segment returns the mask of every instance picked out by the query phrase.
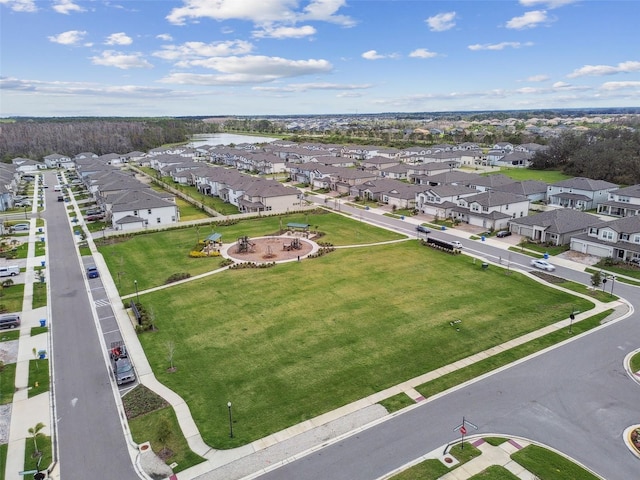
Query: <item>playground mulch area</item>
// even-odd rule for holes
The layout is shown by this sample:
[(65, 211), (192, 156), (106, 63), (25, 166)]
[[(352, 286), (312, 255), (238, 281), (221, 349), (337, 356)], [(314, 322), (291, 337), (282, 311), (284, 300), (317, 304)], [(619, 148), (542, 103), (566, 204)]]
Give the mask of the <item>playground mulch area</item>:
[[(238, 253), (238, 242), (232, 244), (226, 251), (225, 256), (241, 262), (253, 262), (258, 263), (283, 261), (297, 259), (298, 257), (302, 258), (309, 254), (313, 249), (313, 245), (309, 240), (292, 235), (288, 236), (249, 238), (250, 248), (247, 252)], [(300, 248), (296, 249), (291, 248), (287, 249), (295, 239), (299, 239)]]

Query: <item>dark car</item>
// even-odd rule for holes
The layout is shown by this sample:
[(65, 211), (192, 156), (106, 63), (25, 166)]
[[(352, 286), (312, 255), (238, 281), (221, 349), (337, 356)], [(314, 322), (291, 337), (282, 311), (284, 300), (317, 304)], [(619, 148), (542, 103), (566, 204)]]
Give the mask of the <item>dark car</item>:
[(92, 278), (97, 278), (99, 277), (99, 273), (97, 267), (95, 266), (90, 266), (86, 268), (87, 278), (91, 279)]
[(427, 233), (425, 234), (431, 233), (431, 230), (426, 227), (422, 225), (418, 225), (416, 228), (417, 231), (423, 233)]
[(57, 198), (58, 203), (59, 202), (63, 202), (64, 201), (64, 197), (63, 195), (59, 195)]
[(507, 230), (503, 230), (498, 232), (497, 231), (496, 237), (502, 238), (505, 237), (509, 236), (512, 234), (511, 231)]
[(100, 220), (104, 218), (104, 214), (90, 214), (92, 215), (87, 215), (85, 218), (86, 221), (95, 221)]

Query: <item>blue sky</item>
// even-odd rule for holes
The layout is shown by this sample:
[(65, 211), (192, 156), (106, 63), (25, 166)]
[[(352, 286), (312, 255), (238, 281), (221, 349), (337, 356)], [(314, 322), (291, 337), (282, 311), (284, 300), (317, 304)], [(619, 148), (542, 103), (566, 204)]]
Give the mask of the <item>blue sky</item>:
[(640, 106), (640, 2), (633, 0), (521, 0), (517, 1), (323, 0), (0, 0), (0, 116), (130, 116), (339, 114), (471, 110), (492, 110)]

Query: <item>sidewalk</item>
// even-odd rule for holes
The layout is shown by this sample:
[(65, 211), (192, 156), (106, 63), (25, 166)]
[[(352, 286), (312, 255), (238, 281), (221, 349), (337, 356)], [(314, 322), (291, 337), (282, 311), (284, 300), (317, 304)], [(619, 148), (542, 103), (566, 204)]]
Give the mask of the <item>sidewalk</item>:
[[(33, 352), (45, 351), (48, 359), (50, 348), (48, 343), (49, 335), (44, 333), (31, 337), (31, 328), (41, 326), (40, 320), (45, 320), (48, 326), (48, 306), (32, 309), (33, 293), (33, 283), (40, 281), (36, 277), (34, 267), (42, 265), (46, 257), (35, 257), (35, 242), (45, 235), (44, 228), (42, 232), (36, 230), (36, 219), (34, 215), (30, 221), (31, 226), (28, 241), (28, 252), (26, 262), (26, 268), (20, 331), (16, 361), (15, 385), (16, 389), (10, 409), (10, 417), (2, 419), (11, 422), (8, 426), (8, 439), (7, 462), (4, 471), (6, 480), (16, 480), (26, 478), (18, 472), (35, 468), (35, 459), (32, 465), (24, 465), (26, 441), (32, 439), (27, 430), (34, 427), (40, 422), (46, 426), (40, 433), (47, 436), (52, 436), (52, 416), (51, 391), (29, 398), (28, 393), (30, 388), (29, 381), (29, 362), (35, 358)], [(45, 470), (50, 466), (41, 464), (40, 469)], [(37, 212), (37, 201), (32, 208)]]

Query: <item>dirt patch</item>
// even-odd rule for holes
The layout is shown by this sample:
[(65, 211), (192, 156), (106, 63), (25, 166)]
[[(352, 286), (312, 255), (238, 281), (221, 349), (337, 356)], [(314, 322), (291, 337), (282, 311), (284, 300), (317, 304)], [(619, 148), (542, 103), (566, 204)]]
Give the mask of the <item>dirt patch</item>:
[[(286, 236), (255, 238), (249, 238), (249, 251), (238, 253), (238, 242), (232, 244), (228, 249), (226, 255), (234, 260), (242, 262), (252, 262), (259, 263), (291, 260), (307, 256), (313, 249), (313, 244), (306, 239), (292, 235)], [(296, 238), (299, 239), (300, 249), (287, 249)]]

